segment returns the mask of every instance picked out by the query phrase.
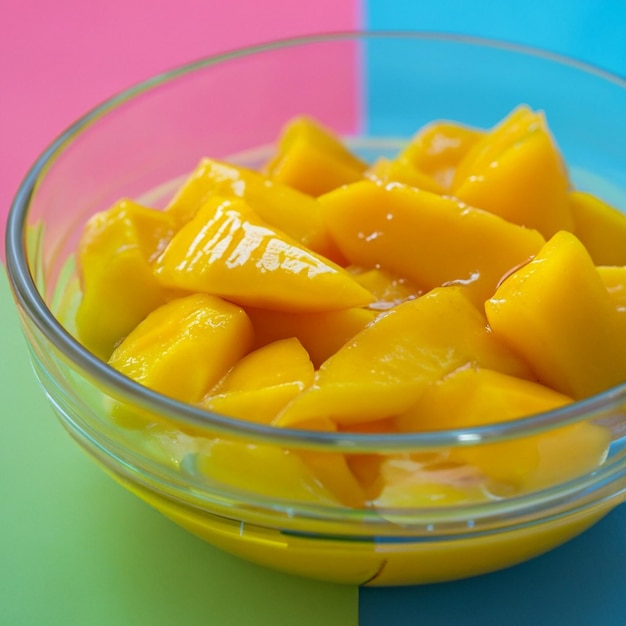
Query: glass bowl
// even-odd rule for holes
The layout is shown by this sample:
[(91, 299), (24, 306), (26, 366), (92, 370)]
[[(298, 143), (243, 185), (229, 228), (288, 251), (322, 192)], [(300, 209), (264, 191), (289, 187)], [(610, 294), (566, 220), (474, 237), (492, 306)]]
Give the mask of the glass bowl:
[[(135, 384), (90, 353), (73, 338), (70, 314), (78, 296), (72, 256), (86, 219), (124, 197), (139, 198), (159, 209), (172, 196), (172, 183), (191, 171), (201, 157), (230, 158), (254, 166), (263, 160), (284, 123), (295, 114), (314, 115), (342, 135), (366, 159), (393, 152), (426, 121), (447, 119), (489, 128), (521, 102), (545, 111), (553, 133), (567, 161), (574, 184), (626, 210), (626, 84), (618, 78), (565, 58), (500, 43), (434, 34), (328, 34), (276, 42), (194, 62), (154, 78), (112, 98), (77, 121), (42, 154), (19, 189), (10, 214), (7, 232), (7, 267), (36, 374), (63, 426), (84, 450), (117, 481), (177, 523), (218, 547), (258, 563), (303, 576), (359, 585), (420, 584), (472, 576), (516, 564), (544, 552), (579, 534), (624, 500), (626, 489), (626, 389), (623, 385), (561, 409), (523, 419), (469, 429), (409, 434), (381, 434), (303, 431), (244, 422), (185, 405)], [(405, 459), (470, 447), (494, 449), (551, 435), (572, 423), (593, 423), (606, 432), (610, 445), (599, 465), (523, 492), (501, 493), (485, 502), (459, 501), (443, 506), (434, 500), (419, 507), (352, 507), (314, 498), (292, 484), (295, 475), (272, 466), (271, 459), (315, 457), (325, 472), (358, 458)], [(200, 469), (214, 441), (228, 441), (245, 456), (228, 456), (221, 471), (209, 476)], [(158, 415), (161, 419), (148, 429), (125, 428), (110, 418), (113, 405), (141, 415)], [(538, 453), (542, 463), (567, 464), (568, 450), (553, 446)], [(29, 416), (35, 429), (41, 416)]]

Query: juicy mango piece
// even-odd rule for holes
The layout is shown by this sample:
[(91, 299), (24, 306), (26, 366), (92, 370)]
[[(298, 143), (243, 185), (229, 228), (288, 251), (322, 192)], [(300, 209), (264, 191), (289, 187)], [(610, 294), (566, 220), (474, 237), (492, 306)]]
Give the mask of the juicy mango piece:
[(465, 206), (449, 198), (399, 185), (379, 186), (369, 180), (339, 189), (320, 198), (324, 217), (342, 253), (352, 264), (364, 267), (379, 267), (405, 277), (426, 290), (449, 283), (464, 284), (477, 304), (491, 296), (501, 278), (514, 267), (527, 262), (538, 252), (545, 240), (538, 232), (512, 224), (492, 214)]
[(175, 232), (170, 218), (161, 212), (146, 208), (129, 200), (121, 200), (108, 210), (92, 217), (84, 229), (78, 248), (78, 259), (82, 292), (82, 298), (76, 314), (76, 327), (79, 340), (100, 358), (108, 359), (117, 343), (151, 312), (166, 301), (166, 296), (159, 282), (153, 274), (150, 264), (153, 257), (159, 254)]
[(274, 181), (258, 172), (245, 168), (210, 159), (204, 157), (169, 204), (166, 209), (179, 228), (191, 220), (202, 205), (213, 196), (241, 198), (267, 223), (285, 233), (306, 247), (333, 260), (337, 257), (336, 250), (322, 221), (318, 204), (311, 197), (292, 188)]
[(607, 290), (612, 301), (620, 312), (626, 313), (626, 266), (597, 266), (597, 270), (601, 280)]
[(343, 185), (363, 179), (363, 172), (345, 164), (331, 154), (326, 153), (314, 146), (302, 141), (294, 144), (283, 154), (273, 162), (269, 173), (271, 178), (276, 181), (312, 196), (318, 196)]
[(584, 244), (595, 264), (611, 266), (626, 265), (626, 215), (620, 211), (591, 194), (574, 190), (570, 195), (570, 204), (574, 222), (574, 231), (579, 240)]
[(567, 172), (558, 149), (548, 131), (542, 115), (523, 111), (524, 115), (512, 115), (493, 131), (485, 135), (469, 152), (457, 170), (451, 190), (455, 197), (468, 204), (496, 214), (513, 223), (538, 230), (546, 239), (560, 230), (573, 230), (574, 225), (569, 202), (569, 182)]
[(272, 228), (242, 200), (215, 197), (207, 201), (198, 211), (192, 220), (177, 233), (155, 263), (154, 270), (162, 284), (167, 287), (211, 293), (228, 299), (238, 304), (285, 311), (315, 311), (334, 310), (367, 304), (373, 297), (342, 268), (303, 247), (284, 233)]
[(274, 342), (247, 355), (235, 364), (204, 400), (201, 405), (208, 410), (240, 419), (261, 423), (270, 424), (279, 412), (305, 388), (313, 382), (314, 370), (308, 354), (297, 339), (291, 338)]
[(267, 498), (336, 505), (336, 499), (320, 482), (309, 467), (294, 453), (272, 445), (252, 444), (221, 439), (215, 439), (205, 444), (201, 452), (195, 456), (195, 471), (215, 484), (216, 488), (224, 487), (233, 488)]
[(206, 294), (195, 294), (187, 297), (171, 301), (152, 312), (133, 330), (115, 350), (108, 361), (110, 365), (133, 380), (153, 390), (183, 402), (197, 403), (251, 347), (253, 339), (252, 325), (244, 311), (237, 306), (220, 298)]
[(284, 382), (261, 388), (229, 391), (210, 395), (202, 401), (201, 406), (209, 411), (242, 420), (265, 424), (271, 424), (281, 410), (301, 392), (306, 387), (300, 382)]
[(494, 161), (510, 146), (522, 139), (530, 133), (546, 126), (544, 115), (535, 112), (525, 105), (521, 105), (514, 110), (491, 130), (483, 134), (482, 138), (473, 145), (467, 152), (464, 158), (459, 161), (452, 183), (452, 189), (456, 187), (471, 175), (472, 169), (476, 167), (484, 168)]
[(574, 235), (563, 231), (551, 238), (531, 262), (506, 278), (485, 306), (490, 325), (494, 332), (527, 360), (541, 382), (568, 396), (579, 399), (607, 389), (626, 380), (626, 336), (621, 332), (618, 313), (586, 249)]
[(313, 313), (288, 313), (247, 307), (246, 310), (252, 322), (255, 332), (255, 347), (259, 347), (280, 339), (291, 337), (297, 338), (309, 354), (314, 366), (318, 367), (348, 341), (376, 319), (377, 311), (354, 307), (336, 311)]
[[(407, 413), (394, 420), (402, 431), (424, 431), (467, 428), (498, 423), (524, 417), (559, 408), (574, 401), (570, 398), (542, 385), (485, 369), (465, 368), (431, 385)], [(450, 452), (449, 460), (460, 465), (468, 464), (492, 480), (518, 489), (541, 488), (566, 480), (570, 480), (596, 467), (605, 459), (611, 435), (607, 429), (590, 423), (577, 423), (543, 433), (498, 443), (458, 447)]]
[(424, 291), (412, 285), (407, 279), (379, 269), (374, 269), (364, 270), (361, 268), (348, 268), (355, 279), (360, 284), (373, 294), (375, 301), (369, 304), (368, 308), (376, 310), (387, 310), (407, 300), (413, 299), (421, 295)]
[(379, 158), (366, 172), (364, 176), (376, 182), (385, 184), (394, 183), (400, 183), (427, 191), (441, 194), (445, 193), (444, 187), (433, 178), (427, 174), (415, 168), (409, 160), (405, 158), (397, 158), (392, 160), (384, 158)]
[(411, 164), (415, 170), (425, 174), (439, 186), (443, 193), (450, 189), (457, 166), (485, 133), (483, 131), (452, 122), (441, 121), (429, 124), (418, 132), (400, 154), (397, 160), (405, 161)]
[(313, 382), (314, 368), (307, 352), (296, 338), (292, 337), (273, 342), (250, 353), (237, 362), (212, 391), (222, 393), (233, 391), (248, 391), (285, 383), (299, 382), (306, 386)]
[(353, 508), (360, 508), (365, 505), (367, 498), (365, 491), (353, 473), (345, 455), (331, 452), (297, 451), (298, 456), (303, 460), (322, 484), (342, 503)]
[(295, 119), (285, 128), (279, 141), (279, 152), (267, 167), (268, 174), (274, 180), (313, 196), (317, 196), (339, 186), (360, 180), (367, 166), (347, 149), (333, 132), (310, 118), (301, 117)]
[(505, 421), (554, 409), (572, 402), (573, 400), (541, 384), (484, 368), (464, 367), (430, 385), (410, 410), (393, 420), (397, 428), (403, 432), (420, 432), (473, 427)]
[(526, 365), (494, 337), (487, 327), (485, 319), (459, 287), (446, 287), (436, 289), (415, 300), (408, 301), (383, 314), (319, 367), (313, 386), (298, 396), (282, 413), (277, 420), (277, 425), (288, 426), (314, 418), (327, 417), (341, 425), (377, 420), (403, 413), (414, 404), (429, 383), (468, 363), (474, 363), (516, 375), (526, 376), (530, 374)]
[(457, 505), (485, 501), (488, 497), (483, 485), (482, 476), (473, 468), (466, 466), (452, 466), (440, 468), (435, 464), (431, 467), (429, 463), (425, 463), (419, 454), (394, 456), (385, 459), (380, 468), (380, 480), (382, 487), (379, 494), (374, 501), (375, 506), (383, 508), (432, 507)]

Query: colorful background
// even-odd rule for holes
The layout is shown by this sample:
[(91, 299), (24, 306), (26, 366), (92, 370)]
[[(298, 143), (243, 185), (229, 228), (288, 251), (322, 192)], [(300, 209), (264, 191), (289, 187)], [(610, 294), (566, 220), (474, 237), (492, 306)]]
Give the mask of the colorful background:
[[(314, 583), (273, 573), (224, 555), (183, 532), (118, 487), (98, 470), (59, 427), (34, 383), (4, 275), (0, 275), (0, 393), (2, 398), (0, 444), (0, 626), (52, 626), (210, 624), (220, 626), (249, 624), (351, 626), (414, 624), (520, 625), (623, 626), (626, 622), (626, 509), (623, 505), (593, 529), (552, 553), (506, 571), (461, 582), (413, 588), (359, 589)], [(523, 2), (443, 0), (428, 3), (397, 0), (320, 0), (304, 3), (287, 0), (177, 0), (82, 2), (78, 0), (0, 0), (0, 222), (2, 226), (14, 192), (34, 159), (73, 120), (109, 96), (151, 76), (191, 60), (244, 45), (300, 34), (358, 29), (439, 31), (475, 35), (522, 43), (569, 55), (626, 77), (626, 1), (560, 0)]]

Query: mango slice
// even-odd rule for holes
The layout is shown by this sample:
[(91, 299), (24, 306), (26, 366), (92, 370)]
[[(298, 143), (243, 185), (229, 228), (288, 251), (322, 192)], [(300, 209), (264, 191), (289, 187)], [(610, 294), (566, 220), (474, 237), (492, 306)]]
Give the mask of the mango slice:
[(575, 399), (580, 399), (607, 389), (626, 380), (626, 336), (621, 332), (618, 313), (585, 247), (574, 235), (560, 231), (548, 242), (531, 262), (506, 278), (485, 306), (488, 319), (494, 333), (525, 358), (542, 383)]
[(228, 198), (241, 198), (267, 223), (285, 233), (306, 247), (333, 260), (337, 258), (337, 251), (322, 221), (318, 204), (311, 197), (292, 188), (274, 181), (258, 172), (204, 157), (166, 208), (179, 228), (191, 220), (202, 205), (213, 196)]
[(494, 130), (483, 137), (469, 152), (457, 170), (451, 190), (455, 197), (468, 204), (496, 214), (513, 223), (539, 230), (547, 239), (559, 230), (573, 230), (574, 224), (570, 209), (568, 175), (559, 152), (541, 114), (522, 110), (518, 115), (513, 114)]
[(336, 453), (328, 452), (304, 451), (295, 451), (322, 484), (344, 505), (354, 508), (360, 508), (364, 506), (367, 500), (366, 492), (353, 473), (345, 455)]
[(543, 245), (544, 239), (538, 232), (512, 224), (492, 214), (460, 204), (452, 199), (400, 185), (379, 186), (369, 180), (334, 191), (319, 198), (324, 218), (342, 253), (352, 264), (368, 268), (378, 267), (405, 277), (426, 290), (449, 283), (465, 284), (475, 303), (479, 304), (492, 295), (500, 279), (513, 268), (530, 260)]
[(154, 264), (154, 272), (164, 286), (219, 295), (238, 304), (291, 312), (336, 310), (369, 303), (373, 297), (342, 268), (303, 247), (284, 233), (271, 227), (263, 220), (241, 199), (225, 199), (216, 197), (208, 200), (198, 211), (192, 220), (177, 233)]
[(261, 423), (270, 424), (279, 412), (305, 388), (313, 382), (314, 369), (308, 354), (297, 339), (291, 338), (274, 342), (248, 354), (235, 364), (202, 402), (202, 406), (208, 410), (240, 419)]
[(111, 366), (146, 387), (183, 402), (197, 403), (250, 348), (253, 340), (252, 326), (245, 312), (235, 305), (209, 294), (195, 294), (187, 297), (171, 301), (152, 312), (134, 329), (114, 351), (109, 360)]
[(474, 146), (484, 135), (484, 131), (448, 121), (442, 121), (426, 125), (416, 134), (402, 151), (397, 160), (409, 162), (414, 169), (427, 175), (430, 179), (434, 180), (444, 193), (450, 189), (457, 166)]
[(284, 383), (299, 382), (306, 386), (313, 382), (314, 368), (307, 352), (295, 337), (275, 341), (248, 354), (236, 363), (213, 389), (211, 393), (223, 393), (233, 391), (247, 391)]
[(332, 131), (308, 117), (299, 117), (290, 122), (281, 135), (278, 154), (267, 166), (267, 172), (272, 179), (313, 196), (317, 196), (342, 185), (360, 180), (367, 166), (347, 149)]
[(353, 307), (336, 311), (313, 313), (287, 313), (247, 307), (246, 311), (251, 319), (255, 333), (255, 348), (277, 340), (292, 337), (297, 338), (309, 354), (314, 366), (318, 367), (348, 341), (376, 319), (378, 313), (368, 309)]
[(626, 266), (597, 266), (596, 268), (602, 282), (607, 290), (612, 301), (620, 312), (626, 314)]
[(481, 139), (475, 143), (457, 165), (452, 185), (453, 190), (471, 175), (471, 170), (475, 167), (487, 167), (499, 157), (509, 146), (513, 145), (535, 130), (546, 126), (544, 116), (531, 110), (527, 105), (521, 105), (514, 110), (489, 131), (484, 133)]
[[(559, 408), (574, 401), (570, 398), (542, 385), (486, 369), (464, 368), (431, 385), (408, 412), (394, 420), (401, 431), (424, 431), (466, 428), (512, 420)], [(517, 489), (544, 487), (579, 476), (599, 465), (604, 460), (610, 441), (608, 429), (588, 423), (578, 423), (544, 433), (499, 443), (458, 447), (451, 451), (448, 460), (459, 465), (468, 464), (490, 479)], [(567, 450), (567, 456), (558, 450)]]
[(266, 498), (326, 504), (338, 504), (335, 498), (319, 481), (308, 466), (295, 454), (275, 446), (250, 444), (222, 439), (215, 439), (204, 444), (201, 452), (195, 456), (195, 471), (214, 483), (216, 488), (224, 487), (254, 494)]
[(573, 190), (570, 194), (570, 205), (574, 221), (574, 231), (579, 240), (584, 244), (595, 264), (612, 266), (626, 265), (626, 215), (617, 209), (604, 202), (592, 194)]
[(356, 267), (349, 267), (348, 269), (358, 283), (367, 289), (374, 296), (375, 301), (369, 304), (368, 308), (381, 311), (390, 309), (399, 304), (407, 300), (413, 299), (423, 294), (423, 290), (418, 288), (413, 285), (405, 278), (380, 269), (372, 269), (366, 270)]
[(409, 160), (405, 158), (387, 159), (383, 157), (374, 162), (370, 168), (365, 172), (365, 177), (375, 182), (384, 184), (395, 183), (399, 183), (414, 187), (423, 190), (441, 194), (445, 193), (445, 188), (429, 175), (415, 168)]
[(317, 373), (314, 385), (301, 394), (279, 415), (276, 425), (287, 426), (313, 418), (328, 417), (339, 424), (350, 424), (381, 419), (403, 413), (414, 404), (429, 383), (468, 363), (475, 363), (511, 374), (525, 376), (530, 375), (527, 366), (488, 331), (485, 318), (474, 306), (459, 287), (445, 287), (436, 289), (415, 300), (408, 301), (383, 314), (323, 364)]
[(211, 412), (251, 422), (270, 425), (282, 409), (306, 387), (300, 382), (286, 382), (260, 388), (230, 391), (209, 395), (202, 401), (201, 406)]
[(432, 507), (458, 505), (486, 501), (488, 496), (484, 488), (482, 477), (477, 471), (468, 466), (448, 467), (442, 469), (432, 468), (424, 464), (418, 455), (405, 455), (398, 457), (390, 457), (383, 462), (380, 469), (381, 491), (374, 501), (375, 506), (385, 508)]
[(159, 282), (154, 276), (150, 264), (153, 257), (158, 255), (174, 234), (173, 224), (169, 217), (158, 211), (149, 209), (129, 200), (121, 200), (108, 210), (92, 217), (86, 226), (79, 242), (78, 251), (82, 297), (76, 316), (76, 327), (79, 340), (100, 358), (108, 359), (117, 343), (125, 337), (146, 315), (166, 301), (166, 296)]

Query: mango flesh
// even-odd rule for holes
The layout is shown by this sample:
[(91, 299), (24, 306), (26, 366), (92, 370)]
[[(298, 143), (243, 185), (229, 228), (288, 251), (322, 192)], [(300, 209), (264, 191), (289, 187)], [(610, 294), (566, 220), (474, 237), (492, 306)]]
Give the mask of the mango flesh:
[(450, 190), (455, 172), (459, 164), (484, 135), (484, 131), (451, 122), (438, 122), (427, 125), (419, 131), (402, 151), (396, 160), (410, 163), (415, 170), (425, 174), (439, 186), (443, 193)]
[(276, 415), (305, 388), (313, 382), (314, 368), (308, 354), (297, 339), (291, 338), (273, 342), (248, 354), (237, 362), (202, 401), (202, 406), (210, 411), (253, 422), (270, 424)]
[(569, 183), (567, 173), (557, 148), (547, 129), (542, 115), (522, 109), (512, 115), (497, 128), (483, 137), (468, 153), (457, 169), (450, 193), (464, 203), (497, 214), (513, 223), (538, 230), (547, 239), (560, 230), (573, 230), (574, 226), (569, 200)]
[(161, 283), (167, 287), (214, 294), (228, 299), (239, 304), (286, 311), (316, 311), (335, 310), (366, 304), (373, 298), (345, 270), (302, 246), (285, 234), (269, 226), (243, 200), (215, 197), (206, 202), (191, 220), (176, 234), (156, 261), (154, 270)]
[[(586, 249), (574, 235), (563, 231), (551, 238), (532, 261), (506, 278), (485, 306), (487, 317), (494, 333), (525, 358), (542, 383), (577, 400), (599, 392), (624, 381), (626, 370), (626, 336), (621, 332), (618, 313)], [(575, 280), (564, 280), (565, 276), (575, 277)]]
[(100, 358), (108, 359), (116, 345), (144, 319), (146, 315), (166, 302), (166, 293), (152, 271), (150, 263), (154, 256), (158, 255), (174, 234), (173, 222), (161, 212), (149, 209), (129, 200), (121, 200), (107, 211), (94, 216), (85, 227), (78, 248), (78, 260), (82, 290), (82, 297), (76, 316), (76, 325), (79, 340)]
[(617, 266), (626, 265), (626, 215), (610, 205), (593, 195), (585, 192), (573, 191), (569, 196), (574, 223), (574, 231), (577, 237), (586, 248), (596, 265)]
[(133, 380), (153, 390), (183, 402), (197, 403), (250, 348), (253, 338), (252, 326), (245, 312), (239, 307), (220, 298), (206, 294), (194, 294), (187, 297), (170, 301), (149, 314), (124, 340), (115, 350), (108, 361), (110, 365)]
[[(430, 472), (427, 464), (420, 469), (421, 482), (432, 480), (439, 475), (442, 481), (456, 480), (455, 488), (460, 497), (468, 487), (472, 493), (479, 487), (493, 490), (496, 494), (529, 491), (554, 485), (590, 471), (602, 463), (606, 456), (610, 442), (609, 430), (590, 423), (577, 423), (543, 433), (502, 442), (457, 447), (444, 456), (448, 463), (447, 472)], [(393, 420), (401, 432), (422, 432), (435, 430), (462, 429), (499, 423), (550, 411), (572, 403), (572, 399), (540, 384), (486, 369), (470, 367), (460, 369), (430, 385), (410, 410)], [(389, 478), (384, 488), (388, 490), (396, 484)], [(558, 445), (567, 450), (567, 455), (560, 454)]]
[(414, 404), (428, 384), (459, 367), (471, 362), (521, 376), (530, 375), (527, 366), (488, 331), (485, 318), (474, 306), (459, 287), (445, 287), (436, 289), (417, 299), (408, 301), (383, 314), (325, 362), (318, 370), (314, 384), (289, 405), (278, 417), (276, 423), (285, 426), (313, 418), (329, 417), (338, 424), (349, 424), (381, 419), (401, 413)]
[(301, 117), (293, 120), (285, 129), (279, 141), (278, 153), (265, 168), (271, 179), (312, 196), (317, 196), (342, 185), (360, 180), (367, 166), (347, 149), (332, 131), (309, 117)]
[(352, 264), (367, 268), (379, 267), (404, 277), (425, 290), (448, 284), (465, 284), (474, 301), (479, 305), (491, 296), (502, 277), (514, 267), (528, 262), (540, 249), (545, 240), (538, 232), (515, 225), (489, 213), (463, 205), (452, 199), (401, 185), (380, 186), (368, 180), (341, 188), (320, 198), (325, 219), (342, 253)]
[(297, 338), (307, 351), (316, 369), (359, 332), (376, 319), (378, 313), (368, 308), (352, 307), (337, 311), (304, 313), (289, 313), (249, 307), (245, 308), (252, 322), (255, 333), (255, 347), (259, 347), (274, 341), (291, 337)]
[[(555, 409), (626, 380), (626, 304), (622, 236), (624, 216), (595, 197), (570, 190), (564, 165), (542, 115), (522, 106), (491, 131), (483, 132), (446, 121), (424, 127), (395, 158), (382, 158), (370, 167), (354, 156), (330, 130), (308, 118), (297, 118), (284, 132), (266, 174), (205, 158), (162, 213), (124, 200), (94, 220), (85, 232), (79, 260), (84, 292), (77, 323), (85, 344), (131, 378), (159, 392), (219, 414), (271, 426), (340, 433), (383, 434), (474, 427)], [(604, 463), (611, 431), (590, 423), (578, 423), (512, 441), (459, 446), (451, 450), (397, 454), (343, 454), (231, 441), (184, 429), (169, 452), (171, 464), (216, 485), (270, 497), (350, 507), (431, 507), (472, 503), (538, 490), (583, 474)], [(151, 436), (174, 427), (116, 405), (111, 412), (117, 423)]]
[(385, 158), (378, 159), (365, 173), (365, 177), (375, 182), (384, 184), (395, 183), (405, 184), (419, 189), (436, 193), (441, 194), (445, 193), (445, 188), (433, 178), (427, 174), (415, 168), (408, 159), (399, 157), (392, 160)]
[(261, 444), (257, 445), (222, 439), (214, 439), (205, 443), (200, 453), (195, 456), (195, 471), (203, 476), (218, 488), (232, 488), (270, 498), (322, 504), (337, 504), (335, 497), (325, 488), (301, 459), (293, 453), (275, 446)]
[(204, 157), (166, 208), (166, 213), (170, 215), (179, 228), (191, 220), (202, 205), (212, 197), (241, 198), (266, 222), (312, 250), (334, 260), (337, 255), (336, 249), (322, 221), (319, 206), (311, 197), (292, 188), (274, 181), (258, 172)]

